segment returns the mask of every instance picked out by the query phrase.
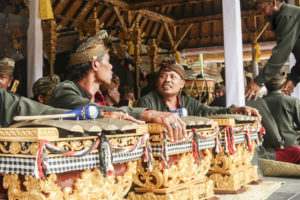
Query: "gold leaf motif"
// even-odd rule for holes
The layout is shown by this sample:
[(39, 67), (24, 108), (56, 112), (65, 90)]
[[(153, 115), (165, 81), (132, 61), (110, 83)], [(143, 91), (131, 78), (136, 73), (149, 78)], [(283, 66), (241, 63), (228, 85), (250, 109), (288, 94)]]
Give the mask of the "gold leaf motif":
[(21, 146), (19, 142), (11, 142), (10, 146), (9, 147), (9, 152), (12, 154), (18, 154), (21, 150)]

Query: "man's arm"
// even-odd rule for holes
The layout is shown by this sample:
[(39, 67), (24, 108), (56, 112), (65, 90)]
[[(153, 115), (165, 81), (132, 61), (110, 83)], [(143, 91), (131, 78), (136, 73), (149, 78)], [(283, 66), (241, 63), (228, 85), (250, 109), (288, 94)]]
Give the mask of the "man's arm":
[(265, 66), (259, 73), (259, 74), (255, 79), (255, 83), (259, 86), (271, 79), (275, 74), (280, 72), (280, 70), (288, 58), (299, 36), (299, 22), (294, 17), (290, 16), (282, 16), (278, 21), (278, 23), (276, 29), (276, 37), (277, 45), (273, 48), (271, 57), (270, 58), (268, 62)]
[(9, 93), (5, 90), (0, 88), (0, 109), (1, 113), (0, 122), (0, 127), (6, 127), (10, 126), (13, 122), (13, 117), (17, 115), (35, 115), (56, 114), (60, 114), (65, 112), (69, 110), (61, 109), (53, 108), (53, 107), (42, 104), (39, 103), (25, 97), (21, 97), (17, 95)]

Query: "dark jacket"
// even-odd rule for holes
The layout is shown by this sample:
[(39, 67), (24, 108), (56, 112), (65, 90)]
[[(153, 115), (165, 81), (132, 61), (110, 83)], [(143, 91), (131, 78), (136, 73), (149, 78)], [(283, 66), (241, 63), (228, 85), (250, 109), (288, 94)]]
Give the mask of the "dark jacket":
[(142, 108), (137, 108), (123, 107), (117, 108), (99, 105), (94, 102), (90, 101), (91, 98), (91, 94), (90, 94), (83, 88), (77, 83), (76, 83), (72, 81), (66, 81), (58, 83), (49, 100), (48, 104), (52, 106), (57, 108), (74, 109), (88, 105), (94, 105), (98, 107), (99, 115), (100, 118), (102, 111), (121, 111), (125, 112), (134, 117), (138, 119), (141, 119), (142, 112), (146, 109)]
[(276, 39), (277, 45), (272, 49), (272, 54), (268, 62), (260, 72), (258, 76), (255, 78), (255, 82), (260, 86), (265, 83), (269, 80), (276, 74), (280, 72), (280, 70), (288, 58), (291, 52), (293, 53), (296, 59), (296, 63), (291, 72), (288, 79), (292, 80), (295, 85), (300, 81), (300, 8), (298, 7), (287, 4), (282, 4), (281, 8), (279, 13), (271, 18), (270, 21), (272, 28), (275, 32)]
[(61, 109), (53, 108), (53, 107), (38, 103), (25, 97), (22, 97), (18, 95), (10, 93), (5, 90), (1, 88), (0, 89), (0, 114), (1, 112), (0, 121), (0, 127), (6, 127), (10, 126), (13, 122), (13, 117), (19, 115), (23, 116), (36, 115), (56, 114), (60, 114), (65, 112), (69, 110)]
[(300, 134), (296, 132), (298, 131), (297, 130), (300, 126), (300, 100), (294, 97), (280, 93), (281, 92), (271, 92), (271, 93), (264, 97), (264, 99), (268, 105), (269, 109), (273, 116), (277, 124), (279, 131), (280, 135), (284, 138), (284, 147), (294, 146), (295, 145), (299, 146), (300, 136)]
[[(199, 101), (192, 97), (187, 96), (179, 95), (180, 102), (180, 106), (187, 109), (188, 113), (188, 115), (193, 116), (205, 116), (215, 114), (224, 114), (229, 112), (229, 108), (219, 107), (211, 107), (207, 105), (200, 103)], [(157, 91), (152, 91), (145, 96), (140, 98), (137, 105), (140, 107), (143, 107), (148, 108), (153, 110), (164, 111), (169, 111), (167, 107), (165, 106), (164, 99)]]

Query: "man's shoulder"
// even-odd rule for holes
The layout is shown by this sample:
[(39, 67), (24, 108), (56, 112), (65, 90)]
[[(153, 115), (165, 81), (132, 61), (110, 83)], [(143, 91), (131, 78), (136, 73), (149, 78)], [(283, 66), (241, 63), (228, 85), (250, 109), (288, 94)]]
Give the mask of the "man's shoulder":
[(155, 99), (159, 98), (159, 96), (157, 92), (156, 91), (152, 91), (150, 92), (144, 96), (141, 97), (140, 100)]
[(282, 17), (283, 16), (294, 17), (298, 19), (298, 18), (300, 15), (300, 8), (296, 6), (288, 4), (285, 4), (278, 15), (278, 16)]

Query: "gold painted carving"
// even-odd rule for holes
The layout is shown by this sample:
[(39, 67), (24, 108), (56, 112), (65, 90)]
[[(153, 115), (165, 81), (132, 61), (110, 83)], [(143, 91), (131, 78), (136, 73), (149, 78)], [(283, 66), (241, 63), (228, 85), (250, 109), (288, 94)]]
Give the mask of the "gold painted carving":
[(213, 181), (209, 180), (210, 181), (203, 181), (205, 182), (200, 181), (193, 184), (188, 184), (184, 186), (186, 187), (174, 191), (163, 194), (159, 194), (152, 192), (141, 193), (129, 192), (128, 196), (128, 200), (171, 200), (169, 199), (176, 200), (196, 200), (209, 199), (214, 196), (213, 187)]
[(133, 145), (138, 143), (139, 139), (139, 137), (135, 136), (131, 136), (133, 137), (124, 137), (114, 138), (110, 138), (109, 142), (115, 146), (121, 147), (125, 147)]
[(89, 37), (96, 35), (104, 25), (104, 23), (101, 23), (97, 16), (97, 9), (95, 6), (93, 12), (93, 17), (86, 23), (81, 23), (78, 29), (79, 31), (79, 39), (82, 40)]
[(50, 74), (54, 74), (54, 64), (56, 57), (56, 44), (57, 38), (59, 34), (57, 32), (60, 28), (61, 27), (56, 25), (56, 21), (53, 19), (49, 19), (51, 20), (42, 20), (43, 34), (43, 49), (45, 52), (50, 63)]
[(45, 139), (49, 140), (58, 139), (58, 130), (55, 128), (0, 128), (0, 136), (1, 140), (20, 141), (30, 141), (28, 140), (35, 141), (41, 139)]
[(98, 168), (91, 170), (89, 169), (82, 172), (80, 178), (76, 180), (76, 181), (73, 187), (74, 188), (66, 187), (62, 192), (61, 189), (55, 182), (57, 178), (55, 174), (52, 174), (48, 176), (47, 180), (38, 180), (34, 177), (30, 175), (26, 175), (24, 181), (22, 182), (22, 178), (16, 174), (4, 174), (3, 183), (3, 187), (8, 190), (8, 198), (13, 200), (16, 199), (21, 200), (25, 199), (40, 200), (55, 200), (59, 199), (63, 200), (88, 199), (108, 199), (115, 200), (124, 199), (124, 197), (128, 192), (131, 187), (132, 183), (132, 176), (136, 171), (136, 161), (126, 163), (127, 170), (123, 176), (116, 176), (112, 175), (105, 178), (99, 170)]
[(160, 159), (155, 159), (154, 164), (154, 169), (150, 172), (148, 168), (145, 168), (142, 162), (138, 160), (137, 174), (135, 174), (133, 179), (134, 183), (145, 190), (151, 191), (153, 189), (159, 189), (162, 187), (167, 188), (184, 183), (195, 180), (201, 180), (205, 178), (205, 174), (208, 172), (212, 155), (211, 151), (207, 149), (201, 150), (204, 155), (202, 161), (199, 165), (195, 163), (193, 157), (192, 152), (184, 153), (180, 154), (180, 159), (176, 164), (169, 166), (169, 169), (163, 169)]
[(216, 171), (222, 171), (231, 170), (239, 167), (242, 165), (246, 164), (250, 164), (254, 154), (255, 144), (255, 143), (252, 139), (252, 145), (253, 151), (251, 152), (246, 148), (246, 144), (242, 143), (236, 144), (236, 153), (232, 155), (230, 154), (226, 154), (225, 151), (224, 146), (222, 146), (222, 152), (213, 156), (211, 163), (211, 169), (209, 170)]

